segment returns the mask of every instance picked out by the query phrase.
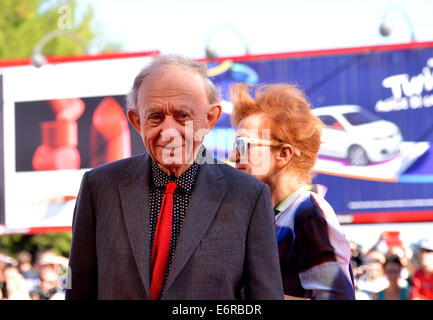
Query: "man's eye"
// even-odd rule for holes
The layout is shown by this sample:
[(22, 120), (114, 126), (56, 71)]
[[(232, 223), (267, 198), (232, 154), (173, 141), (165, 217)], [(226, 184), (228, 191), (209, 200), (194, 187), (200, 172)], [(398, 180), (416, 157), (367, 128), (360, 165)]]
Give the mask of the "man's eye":
[(175, 115), (176, 118), (183, 119), (187, 119), (189, 116), (190, 115), (183, 111), (177, 111)]
[(162, 118), (163, 117), (159, 114), (155, 113), (156, 114), (150, 114), (147, 118), (150, 120), (161, 120)]

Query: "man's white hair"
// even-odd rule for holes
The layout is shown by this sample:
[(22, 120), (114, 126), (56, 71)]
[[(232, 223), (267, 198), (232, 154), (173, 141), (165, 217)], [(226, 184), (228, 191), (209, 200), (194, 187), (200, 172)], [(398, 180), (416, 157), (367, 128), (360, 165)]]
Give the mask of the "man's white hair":
[(126, 103), (127, 109), (137, 109), (138, 91), (143, 80), (149, 75), (155, 72), (161, 71), (170, 66), (178, 66), (199, 74), (203, 79), (205, 86), (209, 104), (218, 103), (220, 98), (220, 92), (214, 83), (208, 78), (206, 64), (197, 62), (185, 57), (177, 55), (164, 55), (166, 56), (161, 56), (153, 60), (149, 65), (145, 67), (139, 72), (134, 81), (133, 86), (126, 96)]

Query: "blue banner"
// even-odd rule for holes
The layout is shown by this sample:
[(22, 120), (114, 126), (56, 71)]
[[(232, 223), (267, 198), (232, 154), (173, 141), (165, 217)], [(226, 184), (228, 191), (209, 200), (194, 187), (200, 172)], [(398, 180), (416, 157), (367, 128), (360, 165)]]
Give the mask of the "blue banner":
[[(258, 58), (248, 57), (209, 64), (209, 72), (213, 79), (220, 87), (224, 99), (223, 106), (225, 112), (213, 133), (206, 141), (220, 158), (226, 158), (231, 147), (234, 131), (230, 124), (230, 110), (229, 87), (232, 82), (245, 82), (254, 84), (269, 83), (288, 83), (295, 84), (306, 92), (314, 112), (325, 124), (322, 140), (322, 145), (315, 168), (317, 175), (314, 182), (325, 185), (328, 189), (326, 197), (338, 214), (377, 212), (417, 212), (433, 209), (433, 152), (431, 146), (433, 142), (433, 47), (390, 49), (370, 48), (348, 53), (305, 55), (298, 57), (271, 56)], [(229, 133), (222, 141), (214, 137), (223, 135), (221, 129)]]

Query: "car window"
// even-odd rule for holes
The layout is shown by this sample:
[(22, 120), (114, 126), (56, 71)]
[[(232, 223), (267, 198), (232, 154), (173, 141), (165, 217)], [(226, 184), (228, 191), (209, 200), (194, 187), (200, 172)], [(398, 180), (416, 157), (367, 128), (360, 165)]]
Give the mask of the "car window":
[(330, 127), (332, 127), (335, 122), (339, 122), (332, 116), (326, 115), (321, 115), (317, 117), (327, 126)]
[(355, 126), (364, 124), (369, 123), (380, 120), (377, 116), (365, 110), (361, 111), (347, 113), (342, 114), (347, 120), (350, 124)]

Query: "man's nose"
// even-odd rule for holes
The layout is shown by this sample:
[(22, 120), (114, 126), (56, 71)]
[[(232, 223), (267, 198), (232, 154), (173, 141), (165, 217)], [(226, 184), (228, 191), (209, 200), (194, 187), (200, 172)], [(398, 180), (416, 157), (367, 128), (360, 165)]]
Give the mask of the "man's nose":
[(161, 126), (162, 130), (167, 130), (172, 129), (178, 127), (178, 123), (176, 121), (172, 116), (168, 115), (167, 114), (164, 119)]
[(166, 117), (163, 123), (162, 124), (161, 131), (161, 135), (163, 139), (163, 141), (171, 141), (176, 137), (180, 135), (179, 131), (178, 130), (178, 126), (175, 120), (171, 117)]

